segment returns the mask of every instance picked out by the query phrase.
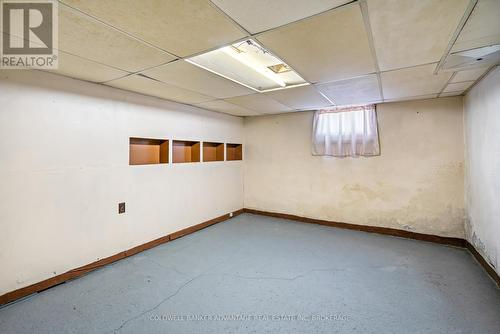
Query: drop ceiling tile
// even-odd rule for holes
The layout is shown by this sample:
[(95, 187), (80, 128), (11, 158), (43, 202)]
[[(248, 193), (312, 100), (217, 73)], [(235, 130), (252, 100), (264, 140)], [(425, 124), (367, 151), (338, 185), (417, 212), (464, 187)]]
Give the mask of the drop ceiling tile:
[(152, 44), (178, 56), (186, 56), (223, 45), (238, 39), (243, 38), (246, 34), (222, 13), (207, 1), (201, 0), (171, 0), (167, 1), (155, 0), (62, 0), (63, 2), (76, 8)]
[(308, 81), (312, 83), (339, 80), (374, 72), (375, 69), (359, 5), (354, 3), (327, 12), (262, 34), (256, 37), (263, 45), (282, 59)]
[(380, 70), (384, 71), (439, 61), (445, 50), (468, 5), (469, 0), (368, 0), (367, 2), (374, 43)]
[(500, 43), (500, 1), (496, 0), (479, 0), (453, 47), (451, 52), (457, 52)]
[(439, 93), (448, 81), (452, 74), (451, 72), (441, 72), (436, 75), (433, 74), (436, 64), (424, 65), (381, 73), (382, 86), (385, 99), (391, 99)]
[(59, 49), (67, 52), (76, 55), (98, 62), (132, 72), (137, 71), (171, 61), (175, 58), (169, 54), (151, 46), (145, 44), (97, 21), (66, 6), (62, 5), (59, 8)]
[(196, 104), (196, 106), (205, 109), (214, 111), (221, 112), (237, 116), (252, 116), (259, 115), (259, 113), (255, 111), (236, 105), (227, 102), (222, 100), (213, 100), (215, 101), (203, 102), (205, 103)]
[(438, 94), (426, 94), (428, 95), (411, 96), (399, 98), (391, 99), (385, 99), (384, 102), (400, 102), (404, 101), (421, 100), (436, 98), (438, 97)]
[(474, 81), (480, 78), (488, 69), (488, 67), (482, 67), (484, 68), (480, 68), (474, 69), (461, 71), (457, 72), (450, 82), (453, 83), (457, 82), (470, 81)]
[(341, 105), (365, 103), (376, 102), (381, 100), (379, 86), (377, 76), (375, 74), (371, 75), (345, 80), (322, 84), (317, 85), (318, 89), (337, 105)]
[(352, 1), (350, 0), (317, 0), (313, 1), (295, 0), (255, 0), (251, 1), (233, 0), (211, 0), (216, 5), (248, 31), (254, 34), (302, 19), (342, 5)]
[(256, 93), (256, 94), (225, 99), (225, 101), (251, 110), (255, 111), (260, 114), (267, 113), (274, 113), (287, 112), (292, 111), (292, 109), (272, 99), (261, 93)]
[(49, 72), (71, 77), (74, 78), (99, 83), (119, 78), (128, 74), (128, 72), (123, 71), (104, 65), (82, 58), (59, 51), (58, 70), (46, 70)]
[(245, 95), (249, 95), (255, 93), (255, 91), (225, 78), (182, 60), (179, 60), (150, 70), (144, 71), (143, 74), (169, 84), (219, 98), (224, 98)]
[(126, 77), (111, 81), (106, 83), (106, 85), (138, 93), (157, 97), (182, 103), (193, 104), (209, 101), (214, 99), (211, 97), (180, 88), (138, 75), (131, 75)]
[(277, 101), (282, 104), (294, 109), (300, 110), (322, 108), (326, 107), (331, 106), (331, 103), (324, 97), (311, 85), (307, 85), (294, 88), (282, 89), (265, 93), (265, 95)]
[(474, 82), (475, 81), (467, 81), (469, 82), (450, 83), (449, 83), (443, 91), (444, 93), (453, 92), (462, 92), (471, 86)]

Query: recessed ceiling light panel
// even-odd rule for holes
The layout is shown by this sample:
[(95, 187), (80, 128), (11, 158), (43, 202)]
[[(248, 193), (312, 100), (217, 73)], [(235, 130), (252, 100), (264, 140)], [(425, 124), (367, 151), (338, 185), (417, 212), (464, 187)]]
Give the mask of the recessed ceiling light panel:
[(193, 57), (185, 60), (192, 64), (198, 66), (260, 92), (305, 84), (305, 80), (301, 77), (286, 64), (250, 38), (249, 40), (244, 41)]
[(496, 65), (500, 63), (500, 44), (493, 45), (454, 53), (449, 55), (442, 66), (441, 70), (446, 71), (454, 71), (465, 70), (480, 67), (491, 66)]

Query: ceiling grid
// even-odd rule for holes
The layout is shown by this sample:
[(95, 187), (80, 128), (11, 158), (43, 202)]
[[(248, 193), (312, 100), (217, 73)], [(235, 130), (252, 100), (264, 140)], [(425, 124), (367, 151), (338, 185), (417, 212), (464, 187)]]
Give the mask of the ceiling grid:
[[(478, 47), (496, 42), (500, 36), (480, 25), (482, 16), (489, 23), (500, 6), (492, 0), (421, 0), (417, 3), (410, 0), (389, 1), (383, 0), (323, 0), (313, 3), (296, 0), (255, 1), (221, 0), (166, 1), (146, 0), (139, 2), (132, 0), (60, 0), (61, 67), (53, 73), (115, 87), (220, 112), (241, 116), (317, 109), (333, 105), (391, 101), (465, 94), (492, 66), (473, 67), (460, 71), (445, 72), (440, 68), (457, 44)], [(184, 60), (252, 39), (280, 59), (305, 80), (306, 84), (277, 90), (255, 91), (240, 85), (234, 80), (197, 68)], [(98, 38), (85, 39), (89, 33)]]

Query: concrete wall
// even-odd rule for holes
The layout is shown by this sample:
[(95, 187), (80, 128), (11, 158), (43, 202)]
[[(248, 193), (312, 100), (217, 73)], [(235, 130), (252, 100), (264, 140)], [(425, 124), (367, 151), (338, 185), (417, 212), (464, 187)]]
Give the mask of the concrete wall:
[(484, 78), (466, 95), (464, 104), (465, 114), (466, 154), (466, 204), (468, 215), (466, 223), (466, 234), (467, 238), (483, 256), (496, 270), (500, 275), (500, 156), (500, 68), (498, 67)]
[(256, 117), (245, 119), (245, 207), (250, 208), (342, 222), (388, 227), (444, 236), (464, 237), (464, 153), (462, 97), (456, 97), (408, 102), (378, 104), (378, 117), (382, 156), (369, 158), (337, 158), (315, 157), (311, 155), (312, 112), (294, 113), (284, 115)]
[[(240, 142), (242, 138), (242, 119), (160, 100), (42, 72), (12, 71), (0, 71), (0, 294), (20, 288), (184, 228), (241, 208), (243, 204), (243, 183), (242, 162), (223, 162), (137, 166), (128, 166), (128, 141), (130, 136), (172, 139)], [(126, 214), (118, 215), (117, 204), (126, 201)]]

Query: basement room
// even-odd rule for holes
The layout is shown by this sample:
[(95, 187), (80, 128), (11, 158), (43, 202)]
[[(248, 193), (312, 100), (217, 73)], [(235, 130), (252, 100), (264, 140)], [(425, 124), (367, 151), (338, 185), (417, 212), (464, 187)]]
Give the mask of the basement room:
[(0, 334), (220, 333), (500, 334), (500, 0), (0, 0)]

